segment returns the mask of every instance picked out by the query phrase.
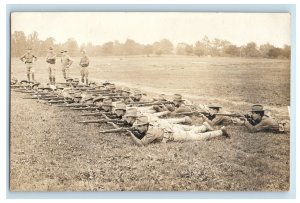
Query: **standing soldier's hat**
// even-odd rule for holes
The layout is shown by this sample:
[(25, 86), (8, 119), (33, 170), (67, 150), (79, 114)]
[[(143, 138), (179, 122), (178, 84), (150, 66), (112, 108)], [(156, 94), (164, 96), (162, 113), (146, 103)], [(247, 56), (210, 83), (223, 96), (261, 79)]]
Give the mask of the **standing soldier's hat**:
[(138, 117), (137, 118), (134, 124), (132, 125), (135, 127), (149, 124), (148, 117), (143, 115)]
[(185, 101), (183, 100), (182, 99), (182, 95), (180, 94), (174, 94), (173, 99), (173, 101)]
[(254, 104), (256, 105), (252, 105), (251, 110), (253, 112), (264, 112), (263, 106), (259, 104)]
[(126, 110), (126, 104), (123, 102), (117, 102), (116, 105), (115, 110)]

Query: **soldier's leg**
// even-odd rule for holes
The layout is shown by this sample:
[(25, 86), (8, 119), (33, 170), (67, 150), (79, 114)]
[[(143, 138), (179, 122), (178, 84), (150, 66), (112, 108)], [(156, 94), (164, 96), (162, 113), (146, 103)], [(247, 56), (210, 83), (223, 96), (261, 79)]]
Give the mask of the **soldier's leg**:
[(62, 71), (64, 79), (68, 78), (66, 76), (66, 67), (62, 66)]
[(191, 124), (192, 120), (191, 121), (190, 117), (186, 116), (182, 118), (174, 118), (166, 119), (169, 123), (176, 124), (181, 124), (179, 123), (183, 124), (185, 123), (186, 124)]
[(188, 131), (184, 132), (174, 132), (174, 141), (196, 141), (207, 140), (215, 137), (222, 136), (223, 134), (222, 130), (215, 130), (217, 131), (213, 131), (202, 133), (195, 133)]
[(197, 134), (198, 133), (203, 133), (209, 131), (214, 131), (214, 128), (211, 126), (206, 122), (204, 122), (201, 126), (197, 126), (190, 131)]
[(51, 70), (52, 74), (52, 81), (55, 86), (55, 79), (56, 71), (55, 64), (52, 64), (52, 72)]
[(65, 74), (66, 78), (69, 78), (69, 74), (70, 76), (69, 71), (69, 67), (66, 67), (65, 70)]
[(52, 72), (51, 67), (51, 65), (49, 65), (48, 67), (48, 71), (49, 81), (51, 85), (52, 83), (52, 75), (51, 70)]
[(161, 111), (163, 112), (158, 112), (153, 114), (153, 115), (158, 117), (170, 115), (169, 114), (172, 112), (168, 111)]
[(87, 67), (85, 71), (86, 85), (88, 85), (88, 71)]
[(30, 81), (31, 67), (31, 65), (27, 64), (27, 80)]

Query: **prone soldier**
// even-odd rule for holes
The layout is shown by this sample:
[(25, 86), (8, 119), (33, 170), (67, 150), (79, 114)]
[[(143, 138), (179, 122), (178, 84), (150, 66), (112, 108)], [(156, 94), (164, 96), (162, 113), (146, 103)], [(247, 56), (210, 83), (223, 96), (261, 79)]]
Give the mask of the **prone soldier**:
[(242, 122), (243, 120), (243, 125), (251, 132), (253, 133), (258, 132), (267, 132), (282, 133), (289, 132), (290, 130), (290, 124), (288, 120), (278, 121), (277, 120), (266, 115), (263, 106), (259, 104), (256, 104), (251, 107), (251, 118), (253, 119), (254, 123), (250, 123), (245, 117), (241, 117)]
[(222, 136), (228, 138), (229, 136), (224, 126), (219, 130), (212, 131), (201, 133), (203, 132), (191, 131), (187, 131), (178, 127), (174, 125), (168, 124), (167, 122), (161, 123), (154, 125), (149, 123), (147, 116), (141, 116), (136, 119), (136, 121), (133, 126), (137, 129), (138, 133), (142, 136), (138, 137), (133, 132), (127, 131), (130, 135), (134, 143), (139, 146), (146, 146), (151, 143), (160, 142), (165, 143), (171, 141), (194, 141), (207, 140), (216, 137), (220, 137)]

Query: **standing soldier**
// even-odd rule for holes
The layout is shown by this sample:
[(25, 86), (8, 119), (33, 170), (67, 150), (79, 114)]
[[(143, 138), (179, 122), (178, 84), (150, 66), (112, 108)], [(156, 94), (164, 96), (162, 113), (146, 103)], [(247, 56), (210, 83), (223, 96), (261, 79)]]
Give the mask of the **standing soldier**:
[(30, 74), (31, 74), (33, 82), (35, 80), (34, 77), (34, 76), (33, 59), (37, 60), (37, 58), (34, 54), (33, 56), (32, 50), (31, 48), (27, 48), (27, 52), (23, 55), (20, 58), (20, 60), (26, 64), (27, 72), (27, 78), (29, 82), (30, 80)]
[(66, 49), (61, 51), (62, 55), (61, 61), (62, 65), (62, 70), (64, 79), (67, 79), (69, 76), (69, 69), (71, 65), (73, 62), (73, 61), (67, 53)]
[(81, 71), (80, 70), (81, 76), (81, 80), (83, 84), (84, 82), (84, 77), (85, 79), (86, 85), (88, 85), (88, 68), (87, 68), (89, 65), (89, 57), (87, 55), (85, 50), (82, 50), (81, 53), (82, 53), (82, 57), (80, 61)]
[(46, 61), (49, 65), (48, 72), (49, 70), (49, 76), (50, 84), (55, 85), (55, 69), (56, 55), (53, 50), (53, 47), (50, 47), (49, 50), (48, 55), (47, 53)]

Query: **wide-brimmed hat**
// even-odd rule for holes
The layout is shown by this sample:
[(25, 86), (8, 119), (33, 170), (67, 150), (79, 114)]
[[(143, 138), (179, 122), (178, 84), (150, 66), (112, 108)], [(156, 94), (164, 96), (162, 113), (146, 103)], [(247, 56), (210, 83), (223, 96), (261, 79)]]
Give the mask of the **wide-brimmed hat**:
[(149, 124), (148, 117), (143, 115), (142, 115), (138, 117), (137, 118), (133, 125), (135, 127)]
[(173, 101), (185, 101), (182, 99), (182, 95), (180, 94), (174, 94), (173, 97)]
[(259, 104), (254, 104), (256, 105), (252, 105), (251, 110), (253, 112), (264, 112), (263, 106)]
[(110, 98), (104, 98), (103, 101), (102, 106), (112, 106), (112, 99)]
[(74, 77), (73, 82), (79, 82), (80, 81), (79, 78), (75, 78)]
[(117, 102), (116, 105), (115, 110), (126, 110), (126, 104), (123, 102)]
[(90, 80), (89, 85), (96, 85), (96, 82), (95, 81), (91, 81)]
[(82, 98), (82, 97), (81, 93), (75, 93), (74, 96), (74, 98)]
[(107, 88), (111, 90), (117, 89), (116, 88), (115, 84), (111, 83), (112, 84), (107, 85)]
[(101, 84), (105, 85), (112, 84), (108, 81), (106, 81)]
[(37, 82), (38, 83), (35, 83), (31, 86), (32, 88), (37, 87), (41, 84)]
[(73, 80), (73, 78), (69, 78), (71, 77), (67, 78), (66, 77), (66, 82), (70, 81), (71, 83)]
[(124, 87), (122, 90), (123, 92), (127, 92), (130, 93), (130, 89), (128, 87)]
[(135, 108), (130, 108), (126, 110), (126, 114), (123, 116), (128, 117), (137, 117), (137, 109)]
[(22, 80), (21, 79), (20, 84), (28, 84), (28, 81), (26, 80)]
[(165, 94), (161, 94), (158, 96), (158, 100), (161, 101), (167, 101), (166, 96)]
[(134, 95), (142, 95), (142, 92), (139, 90), (134, 90)]
[(209, 108), (213, 108), (217, 109), (222, 108), (222, 106), (218, 104), (211, 104), (207, 107)]

